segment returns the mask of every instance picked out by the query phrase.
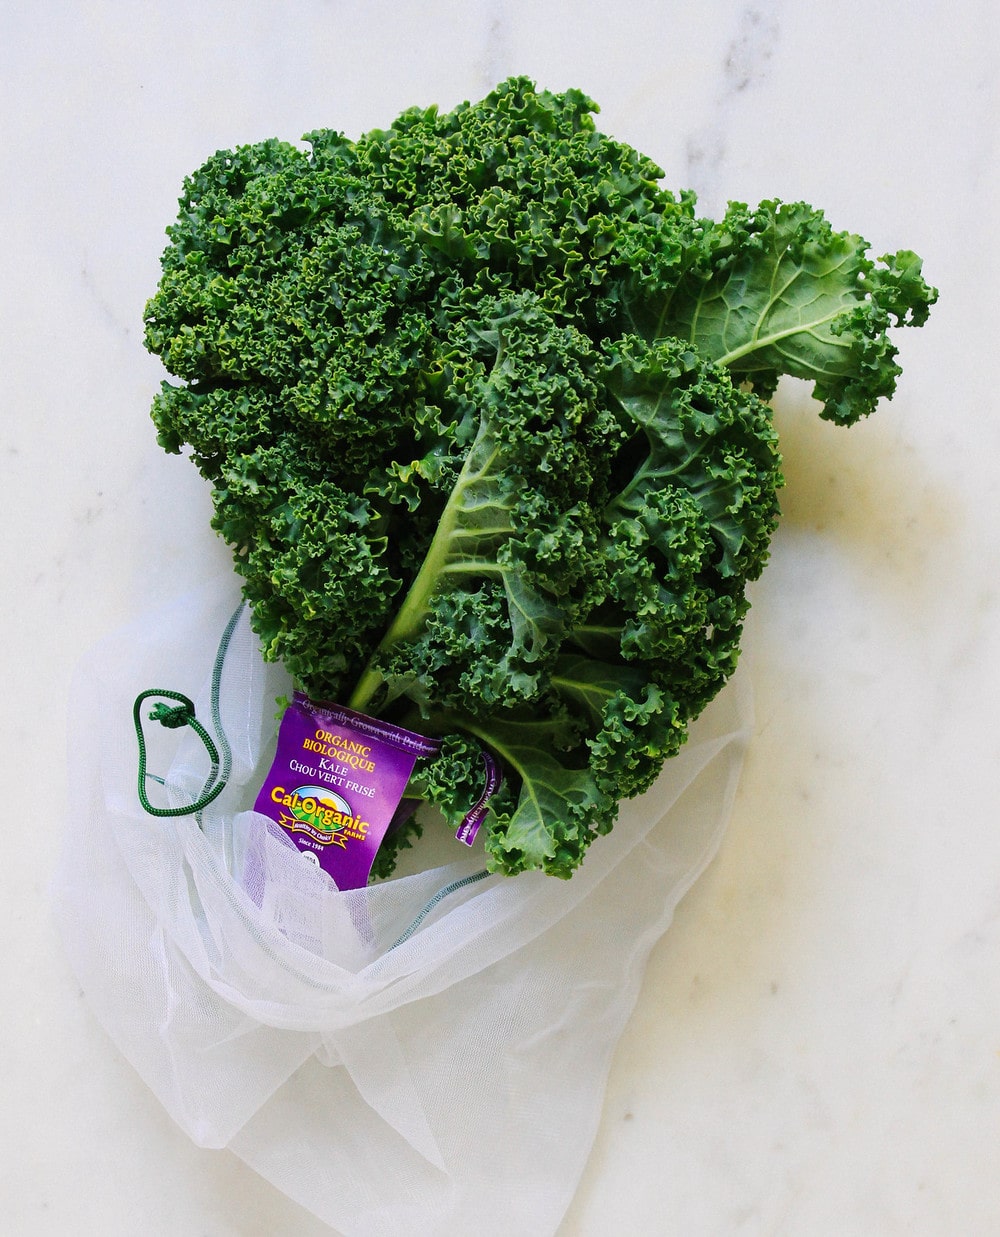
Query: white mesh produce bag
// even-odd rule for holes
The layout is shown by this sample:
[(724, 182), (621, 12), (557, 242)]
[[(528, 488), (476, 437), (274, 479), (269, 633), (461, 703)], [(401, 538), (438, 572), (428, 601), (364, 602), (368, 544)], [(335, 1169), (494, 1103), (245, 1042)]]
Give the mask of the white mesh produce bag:
[[(228, 1147), (273, 1184), (347, 1237), (541, 1236), (555, 1232), (574, 1193), (595, 1133), (612, 1052), (634, 1005), (648, 953), (669, 924), (676, 904), (713, 855), (724, 829), (742, 760), (749, 710), (738, 681), (714, 702), (649, 794), (624, 806), (613, 833), (594, 842), (580, 870), (567, 882), (533, 872), (511, 878), (485, 874), (481, 847), (465, 848), (447, 831), (406, 853), (411, 872), (364, 889), (341, 893), (264, 818), (248, 810), (268, 768), (278, 699), (290, 689), (283, 672), (262, 662), (233, 578), (188, 596), (106, 641), (88, 659), (76, 681), (70, 779), (75, 801), (54, 889), (54, 904), (67, 951), (94, 1013), (182, 1129), (201, 1147)], [(153, 817), (139, 805), (133, 702), (147, 689), (189, 694), (200, 722), (218, 745), (223, 790), (197, 815)], [(204, 797), (210, 753), (190, 725), (172, 730), (146, 723), (148, 799), (179, 809)]]

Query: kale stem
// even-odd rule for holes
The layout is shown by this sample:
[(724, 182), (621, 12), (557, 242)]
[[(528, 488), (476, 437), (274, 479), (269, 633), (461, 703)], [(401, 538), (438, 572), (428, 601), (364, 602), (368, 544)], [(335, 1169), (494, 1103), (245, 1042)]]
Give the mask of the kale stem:
[(347, 707), (362, 713), (386, 679), (374, 664), (380, 654), (399, 641), (417, 633), (429, 611), (431, 600), (443, 575), (449, 570), (449, 561), (455, 553), (455, 541), (466, 533), (460, 526), (470, 488), (487, 476), (496, 455), (496, 449), (487, 447), (485, 458), (482, 449), (486, 434), (485, 417), (475, 441), (467, 454), (463, 467), (439, 519), (435, 533), (423, 562), (393, 620), (370, 658), (351, 695)]

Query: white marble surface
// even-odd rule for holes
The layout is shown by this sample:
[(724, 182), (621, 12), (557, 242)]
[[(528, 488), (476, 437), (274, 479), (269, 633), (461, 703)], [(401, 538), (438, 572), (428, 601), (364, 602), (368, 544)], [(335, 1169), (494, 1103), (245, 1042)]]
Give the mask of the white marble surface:
[(68, 676), (83, 649), (121, 621), (228, 562), (207, 527), (208, 503), (193, 468), (158, 451), (146, 412), (161, 371), (141, 348), (141, 315), (183, 176), (217, 147), (325, 126), (358, 134), (419, 101), (452, 106), (518, 71), (553, 89), (577, 85), (602, 103), (602, 128), (650, 153), (713, 214), (729, 199), (806, 198), (883, 250), (914, 247), (943, 295), (926, 329), (901, 336), (903, 377), (897, 398), (865, 425), (843, 432), (818, 421), (800, 389), (782, 389), (777, 410), (789, 479), (772, 563), (756, 590), (750, 638), (757, 726), (731, 828), (720, 853), (656, 951), (614, 1066), (594, 1154), (558, 1237), (872, 1237), (990, 1237), (1000, 1231), (1000, 848), (996, 703), (1000, 689), (1000, 416), (991, 366), (997, 350), (997, 14), (991, 0), (744, 2), (725, 0), (432, 1), (176, 0), (124, 5), (101, 0), (1, 5), (0, 498), (5, 526), (2, 553), (4, 838), (0, 868), (0, 1231), (29, 1237), (100, 1232), (110, 1237), (318, 1237), (327, 1230), (229, 1155), (191, 1147), (103, 1035), (79, 997), (52, 928), (44, 889), (73, 801), (61, 771)]

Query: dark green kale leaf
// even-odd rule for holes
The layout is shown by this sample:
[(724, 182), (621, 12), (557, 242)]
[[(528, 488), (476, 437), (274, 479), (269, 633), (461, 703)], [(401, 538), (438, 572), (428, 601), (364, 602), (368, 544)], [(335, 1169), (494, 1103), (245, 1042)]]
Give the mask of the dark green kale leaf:
[(822, 213), (807, 205), (765, 201), (754, 211), (733, 202), (718, 225), (707, 225), (698, 244), (691, 249), (685, 276), (661, 294), (635, 280), (628, 308), (638, 329), (654, 337), (675, 336), (685, 339), (768, 397), (784, 374), (814, 382), (814, 396), (824, 405), (820, 416), (846, 425), (873, 411), (879, 399), (892, 396), (901, 369), (894, 360), (898, 352), (886, 333), (891, 325), (922, 325), (937, 294), (922, 279), (920, 259), (908, 250), (873, 261), (863, 238), (846, 232), (835, 232)]

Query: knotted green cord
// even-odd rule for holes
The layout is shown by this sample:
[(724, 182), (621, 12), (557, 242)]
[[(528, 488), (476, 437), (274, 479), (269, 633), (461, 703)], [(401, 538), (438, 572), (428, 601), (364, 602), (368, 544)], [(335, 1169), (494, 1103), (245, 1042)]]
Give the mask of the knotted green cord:
[[(194, 703), (182, 693), (161, 689), (148, 689), (140, 693), (133, 704), (133, 717), (139, 752), (138, 775), (138, 796), (141, 807), (149, 814), (158, 817), (175, 817), (199, 813), (224, 790), (231, 772), (232, 754), (221, 720), (220, 699), (221, 678), (225, 657), (243, 608), (241, 604), (232, 615), (220, 641), (213, 667), (210, 696), (212, 723), (219, 740), (219, 747), (196, 717)], [(145, 788), (146, 778), (163, 781), (147, 771), (147, 753), (141, 713), (142, 703), (153, 696), (161, 699), (148, 714), (148, 719), (158, 721), (168, 729), (177, 729), (185, 725), (190, 726), (202, 741), (210, 758), (211, 768), (200, 795), (191, 805), (174, 808), (157, 807), (149, 801)], [(164, 699), (179, 702), (173, 707), (163, 704)]]

